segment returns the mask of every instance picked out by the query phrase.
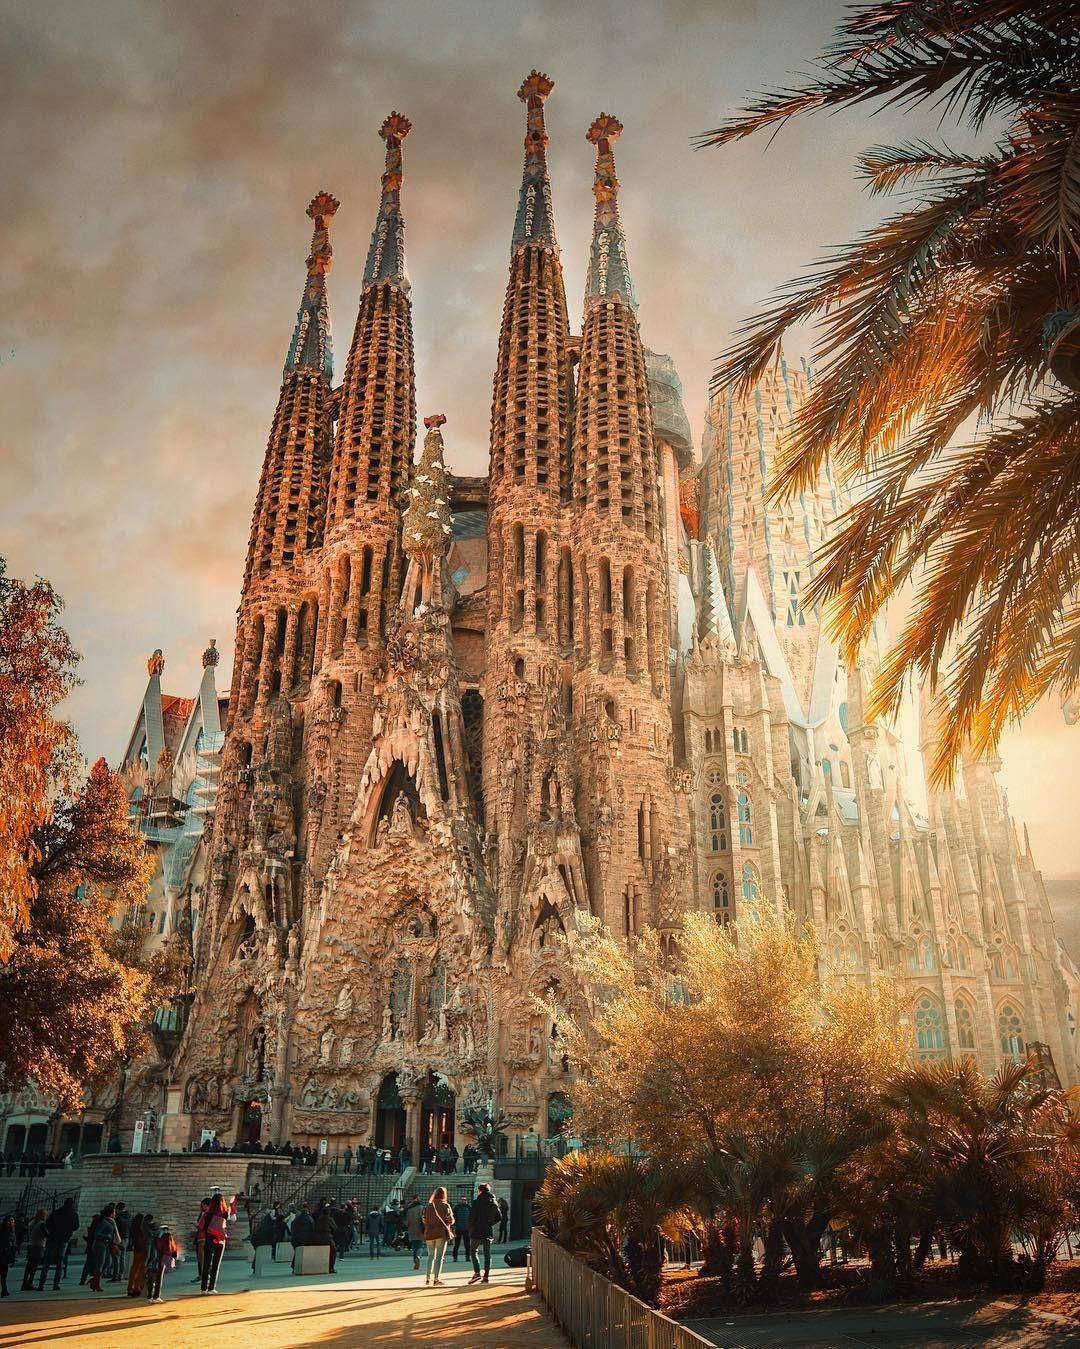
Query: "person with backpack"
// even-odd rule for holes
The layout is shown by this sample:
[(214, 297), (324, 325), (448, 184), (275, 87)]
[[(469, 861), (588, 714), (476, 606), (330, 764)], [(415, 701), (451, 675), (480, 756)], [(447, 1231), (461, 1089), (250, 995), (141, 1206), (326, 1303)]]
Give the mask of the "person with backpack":
[[(501, 1205), (495, 1198), (488, 1183), (481, 1183), (471, 1206), (468, 1219), (468, 1232), (471, 1245), (471, 1255), (474, 1272), (469, 1284), (489, 1281), (491, 1247), (493, 1232), (502, 1219)], [(482, 1276), (478, 1256), (480, 1248), (483, 1248), (484, 1266)]]
[(161, 1291), (164, 1274), (172, 1270), (176, 1265), (179, 1252), (177, 1245), (168, 1227), (164, 1226), (154, 1232), (148, 1246), (147, 1275), (147, 1298), (149, 1303), (159, 1303), (163, 1301)]
[(203, 1295), (216, 1293), (217, 1278), (228, 1235), (227, 1227), (230, 1214), (230, 1205), (221, 1193), (217, 1193), (211, 1197), (209, 1209), (199, 1219), (204, 1245), (204, 1254), (201, 1290)]
[(21, 1291), (31, 1291), (33, 1287), (33, 1278), (44, 1256), (47, 1234), (47, 1211), (43, 1209), (38, 1209), (29, 1227), (27, 1238), (26, 1260)]
[(109, 1263), (121, 1251), (120, 1234), (114, 1216), (117, 1206), (110, 1204), (105, 1206), (94, 1230), (91, 1258), (91, 1276), (90, 1285), (93, 1291), (100, 1293), (102, 1276), (106, 1274)]
[(410, 1200), (404, 1214), (405, 1226), (412, 1253), (414, 1269), (418, 1271), (420, 1266), (420, 1255), (424, 1248), (424, 1210), (420, 1203), (418, 1197), (415, 1193), (410, 1196)]
[(50, 1266), (55, 1269), (53, 1289), (59, 1290), (70, 1241), (79, 1226), (79, 1221), (74, 1198), (69, 1196), (59, 1208), (53, 1210), (46, 1222), (46, 1242), (39, 1275), (38, 1291), (43, 1291)]

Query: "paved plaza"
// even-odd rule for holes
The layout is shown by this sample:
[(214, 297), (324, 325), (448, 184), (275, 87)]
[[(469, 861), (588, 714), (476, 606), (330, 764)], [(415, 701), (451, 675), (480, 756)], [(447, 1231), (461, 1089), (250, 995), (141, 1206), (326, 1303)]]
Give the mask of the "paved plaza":
[(236, 1258), (224, 1262), (217, 1296), (203, 1296), (191, 1281), (193, 1264), (183, 1264), (166, 1280), (164, 1303), (156, 1306), (125, 1296), (122, 1284), (105, 1285), (110, 1290), (97, 1296), (71, 1278), (59, 1293), (17, 1294), (0, 1304), (0, 1348), (61, 1345), (73, 1349), (84, 1345), (102, 1349), (141, 1349), (145, 1346), (167, 1346), (171, 1349), (275, 1349), (285, 1346), (435, 1345), (451, 1349), (550, 1349), (567, 1343), (524, 1286), (524, 1270), (493, 1267), (490, 1285), (468, 1285), (472, 1266), (461, 1262), (445, 1271), (446, 1288), (426, 1288), (407, 1257), (395, 1255), (372, 1261), (365, 1255), (344, 1258), (334, 1276), (293, 1277), (286, 1263), (253, 1280), (249, 1262)]

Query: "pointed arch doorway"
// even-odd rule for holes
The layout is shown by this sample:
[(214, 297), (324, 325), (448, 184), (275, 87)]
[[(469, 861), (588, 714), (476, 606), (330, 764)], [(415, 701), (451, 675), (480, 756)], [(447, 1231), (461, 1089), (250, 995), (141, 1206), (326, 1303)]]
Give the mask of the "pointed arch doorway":
[(441, 1148), (454, 1144), (455, 1132), (456, 1098), (444, 1075), (429, 1070), (427, 1086), (421, 1104), (421, 1132), (420, 1139), (422, 1148), (433, 1148), (437, 1153)]
[(399, 1088), (397, 1072), (390, 1072), (384, 1078), (377, 1097), (376, 1112), (375, 1147), (390, 1149), (396, 1155), (406, 1140), (406, 1112)]

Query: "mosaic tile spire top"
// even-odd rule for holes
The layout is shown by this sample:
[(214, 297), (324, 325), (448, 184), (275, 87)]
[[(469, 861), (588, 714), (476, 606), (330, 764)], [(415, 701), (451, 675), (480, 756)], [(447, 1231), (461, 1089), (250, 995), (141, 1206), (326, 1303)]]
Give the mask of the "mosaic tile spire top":
[(329, 222), (341, 204), (331, 195), (324, 191), (316, 194), (306, 210), (314, 223), (314, 232), (307, 264), (307, 277), (294, 331), (283, 371), (283, 379), (296, 370), (318, 371), (332, 380), (333, 358), (326, 281), (332, 260), (332, 250), (329, 234)]
[(408, 286), (408, 279), (405, 262), (404, 224), (400, 203), (400, 191), (403, 175), (402, 142), (412, 127), (409, 119), (397, 112), (392, 112), (383, 123), (379, 133), (386, 143), (385, 167), (382, 176), (382, 192), (379, 210), (372, 236), (363, 277), (363, 287), (385, 282)]
[(602, 113), (594, 121), (585, 136), (596, 148), (596, 162), (594, 179), (595, 213), (594, 230), (586, 283), (586, 302), (597, 297), (620, 299), (636, 311), (637, 303), (629, 270), (626, 241), (619, 216), (618, 203), (619, 182), (616, 176), (613, 145), (623, 131), (623, 125), (616, 117)]
[(518, 96), (526, 104), (527, 112), (524, 171), (512, 241), (514, 249), (534, 242), (556, 247), (551, 191), (546, 158), (546, 149), (549, 141), (544, 122), (544, 103), (555, 83), (544, 73), (533, 70), (522, 84)]

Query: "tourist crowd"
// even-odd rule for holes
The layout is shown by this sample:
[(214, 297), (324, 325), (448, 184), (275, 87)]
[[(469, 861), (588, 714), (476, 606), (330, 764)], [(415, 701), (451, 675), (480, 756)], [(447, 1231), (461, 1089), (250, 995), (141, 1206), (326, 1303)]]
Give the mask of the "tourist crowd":
[[(266, 1247), (275, 1261), (279, 1243), (289, 1242), (295, 1252), (307, 1246), (328, 1248), (328, 1272), (335, 1273), (339, 1257), (366, 1249), (369, 1259), (379, 1259), (391, 1251), (410, 1256), (418, 1272), (426, 1250), (425, 1283), (442, 1287), (441, 1275), (448, 1251), (455, 1263), (461, 1250), (474, 1267), (472, 1282), (488, 1281), (492, 1242), (507, 1240), (509, 1211), (506, 1200), (494, 1196), (489, 1185), (480, 1184), (473, 1199), (462, 1198), (452, 1205), (443, 1186), (437, 1187), (425, 1204), (417, 1193), (363, 1213), (355, 1202), (305, 1202), (285, 1212), (273, 1205), (259, 1213), (253, 1200), (247, 1200), (253, 1274), (259, 1273), (259, 1250)], [(104, 1285), (126, 1283), (127, 1296), (161, 1303), (165, 1277), (184, 1257), (176, 1234), (151, 1213), (131, 1213), (123, 1199), (108, 1204), (91, 1216), (83, 1231), (74, 1198), (68, 1197), (50, 1212), (41, 1207), (31, 1214), (13, 1213), (0, 1220), (0, 1296), (9, 1297), (8, 1274), (21, 1255), (24, 1263), (21, 1291), (44, 1291), (50, 1273), (55, 1291), (69, 1275), (69, 1261), (81, 1238), (83, 1259), (79, 1283), (98, 1293), (111, 1291)], [(191, 1280), (204, 1295), (216, 1293), (221, 1263), (231, 1232), (235, 1232), (243, 1196), (226, 1196), (217, 1191), (202, 1200), (190, 1232), (181, 1234), (195, 1258), (196, 1270)]]

